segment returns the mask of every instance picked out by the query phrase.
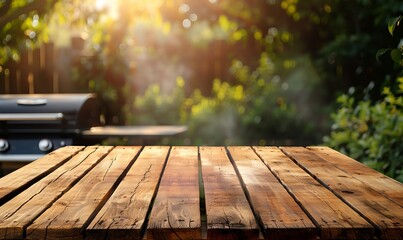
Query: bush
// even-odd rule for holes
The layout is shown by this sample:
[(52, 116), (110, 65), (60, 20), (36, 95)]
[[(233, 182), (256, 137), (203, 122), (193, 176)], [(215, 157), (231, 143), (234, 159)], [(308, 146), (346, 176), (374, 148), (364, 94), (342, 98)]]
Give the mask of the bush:
[[(316, 135), (313, 121), (308, 121), (306, 119), (313, 107), (301, 109), (301, 97), (295, 98), (295, 92), (300, 92), (300, 89), (296, 89), (297, 84), (290, 84), (274, 74), (274, 65), (267, 53), (263, 53), (260, 58), (259, 66), (252, 71), (239, 60), (234, 60), (230, 70), (236, 80), (234, 84), (216, 78), (213, 82), (211, 92), (208, 96), (202, 95), (201, 91), (197, 89), (189, 96), (185, 97), (184, 84), (184, 79), (178, 78), (177, 85), (172, 94), (162, 95), (157, 85), (152, 86), (142, 95), (137, 97), (134, 106), (136, 114), (132, 116), (131, 124), (184, 124), (188, 126), (185, 144), (202, 145), (269, 145), (283, 145), (300, 144), (308, 141), (311, 145)], [(165, 141), (164, 143), (173, 143)]]
[(165, 95), (161, 93), (159, 85), (154, 84), (149, 87), (143, 95), (136, 96), (133, 105), (134, 111), (126, 114), (128, 119), (129, 123), (133, 124), (148, 125), (161, 125), (176, 124), (180, 123), (181, 115), (181, 110), (183, 105), (185, 101), (184, 80), (181, 76), (176, 79), (176, 85), (173, 94)]
[(403, 76), (398, 79), (399, 86), (396, 93), (391, 92), (390, 88), (384, 88), (383, 92), (384, 100), (373, 103), (369, 100), (356, 102), (353, 97), (346, 95), (340, 96), (337, 101), (340, 105), (340, 109), (331, 117), (334, 121), (330, 135), (324, 138), (325, 144), (346, 154), (381, 172), (402, 182), (403, 182), (403, 115), (402, 111), (403, 103)]

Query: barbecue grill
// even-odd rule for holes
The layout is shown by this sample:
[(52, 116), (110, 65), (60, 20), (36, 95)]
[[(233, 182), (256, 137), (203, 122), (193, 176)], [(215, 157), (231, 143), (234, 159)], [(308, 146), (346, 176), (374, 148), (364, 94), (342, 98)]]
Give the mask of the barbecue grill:
[(68, 145), (91, 145), (109, 137), (137, 137), (137, 138), (170, 136), (178, 134), (187, 130), (186, 126), (104, 126), (101, 108), (98, 100), (95, 94), (14, 94), (12, 95), (0, 95), (0, 161), (32, 161), (53, 150)]

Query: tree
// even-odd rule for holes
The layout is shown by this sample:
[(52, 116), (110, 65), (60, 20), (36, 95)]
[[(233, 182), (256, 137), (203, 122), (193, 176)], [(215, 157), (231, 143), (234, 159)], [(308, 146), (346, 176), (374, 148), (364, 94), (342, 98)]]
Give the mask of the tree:
[(44, 39), (39, 37), (45, 26), (42, 21), (45, 16), (53, 7), (57, 1), (53, 0), (36, 0), (32, 1), (16, 0), (4, 0), (0, 2), (0, 40), (1, 44), (0, 51), (0, 65), (4, 64), (8, 59), (13, 58), (14, 60), (18, 59), (18, 53), (22, 46), (32, 46)]

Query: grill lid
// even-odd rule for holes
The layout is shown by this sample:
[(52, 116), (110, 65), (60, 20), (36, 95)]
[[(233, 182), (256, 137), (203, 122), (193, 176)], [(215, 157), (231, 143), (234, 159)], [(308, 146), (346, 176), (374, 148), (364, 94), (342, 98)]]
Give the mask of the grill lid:
[(95, 126), (101, 125), (100, 118), (100, 112), (99, 105), (94, 94), (16, 94), (12, 95), (0, 95), (0, 124), (2, 133), (20, 133), (64, 131), (65, 132), (76, 132)]

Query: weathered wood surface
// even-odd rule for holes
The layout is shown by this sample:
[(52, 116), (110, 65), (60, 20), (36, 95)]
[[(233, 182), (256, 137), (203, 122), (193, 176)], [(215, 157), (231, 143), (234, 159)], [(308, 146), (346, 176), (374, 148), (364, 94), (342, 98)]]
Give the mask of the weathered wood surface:
[(359, 180), (375, 190), (384, 194), (384, 196), (394, 201), (402, 207), (403, 207), (403, 188), (401, 188), (401, 183), (384, 175), (347, 156), (328, 147), (308, 147), (308, 149), (318, 156), (342, 170), (344, 171), (358, 180)]
[(24, 232), (27, 226), (37, 217), (42, 213), (58, 198), (65, 192), (108, 153), (113, 147), (88, 147), (76, 155), (68, 162), (28, 188), (28, 189), (18, 195), (0, 207), (0, 211), (3, 215), (0, 219), (0, 236), (4, 239), (20, 239), (24, 237)]
[(119, 179), (124, 173), (125, 170), (135, 157), (141, 147), (117, 147), (110, 152), (105, 158), (82, 178), (78, 183), (55, 202), (27, 228), (26, 238), (31, 239), (61, 239), (65, 238), (74, 239), (82, 239), (82, 232), (112, 192)]
[(331, 149), (324, 147), (166, 147), (158, 146), (136, 147), (64, 147), (0, 179), (0, 193), (2, 204), (0, 208), (0, 239), (243, 239), (403, 239), (402, 202), (403, 185)]
[(148, 227), (148, 234), (149, 238), (158, 239), (201, 239), (201, 233), (200, 205), (199, 196), (198, 165), (198, 154), (197, 147), (173, 147), (170, 154), (158, 191), (150, 216)]
[(119, 238), (124, 239), (137, 239), (141, 238), (141, 233), (145, 226), (147, 214), (156, 191), (157, 186), (169, 151), (169, 147), (146, 147), (140, 155), (111, 197), (97, 215), (87, 229), (86, 233), (88, 239), (115, 239)]
[(290, 159), (278, 148), (256, 147), (257, 152), (272, 172), (281, 180), (283, 184), (306, 211), (314, 222), (320, 228), (320, 237), (326, 239), (371, 239), (375, 233), (372, 225), (365, 220), (356, 212), (348, 206), (330, 191), (319, 183)]
[(7, 175), (0, 179), (0, 205), (4, 203), (8, 199), (17, 194), (32, 183), (36, 181), (44, 176), (65, 162), (84, 147), (68, 146), (63, 148), (56, 150), (48, 154), (29, 164), (25, 167), (17, 170)]
[(246, 190), (258, 219), (260, 222), (264, 236), (268, 239), (296, 239), (300, 238), (307, 239), (316, 239), (317, 234), (316, 227), (287, 191), (259, 158), (251, 147), (227, 147), (245, 186)]
[(306, 171), (314, 176), (334, 193), (366, 219), (375, 226), (376, 230), (381, 230), (381, 238), (392, 239), (403, 239), (403, 232), (401, 226), (403, 226), (403, 208), (380, 193), (376, 191), (364, 183), (350, 176), (345, 172), (314, 154), (305, 148), (299, 147), (287, 147), (282, 148), (284, 152), (302, 166)]
[(234, 169), (227, 155), (225, 147), (201, 147), (200, 154), (205, 197), (207, 221), (207, 237), (213, 239), (226, 239), (230, 238), (243, 239), (254, 239), (259, 237), (259, 230), (250, 206)]

